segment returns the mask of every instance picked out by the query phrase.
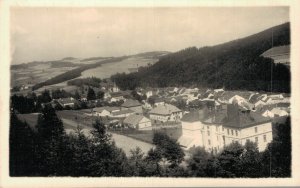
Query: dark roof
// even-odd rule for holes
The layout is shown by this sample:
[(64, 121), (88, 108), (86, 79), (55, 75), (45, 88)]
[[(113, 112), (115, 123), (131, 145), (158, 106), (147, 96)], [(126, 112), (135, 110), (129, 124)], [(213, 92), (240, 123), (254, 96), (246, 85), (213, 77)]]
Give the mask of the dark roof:
[(261, 124), (269, 122), (271, 122), (271, 120), (269, 118), (265, 117), (260, 114), (255, 112), (250, 111), (248, 112), (243, 112), (245, 113), (240, 112), (238, 117), (234, 119), (226, 119), (224, 125), (226, 127), (241, 128), (245, 128)]
[(127, 100), (120, 106), (125, 107), (130, 107), (141, 106), (140, 102), (136, 100), (129, 99)]
[(203, 122), (209, 124), (223, 124), (227, 114), (226, 115), (226, 110), (221, 109), (219, 110), (213, 111), (209, 113)]
[(277, 46), (270, 49), (266, 51), (261, 55), (264, 57), (270, 57), (286, 54), (290, 54), (290, 45), (286, 45), (282, 46)]
[(163, 98), (155, 98), (155, 103), (165, 102), (164, 101), (166, 100)]
[(258, 101), (260, 100), (261, 96), (260, 94), (255, 94), (253, 95), (249, 98), (249, 102), (253, 104), (254, 104)]
[(192, 111), (184, 115), (183, 116), (181, 120), (181, 121), (186, 122), (196, 122), (204, 119), (206, 111), (204, 110), (195, 110), (193, 111)]

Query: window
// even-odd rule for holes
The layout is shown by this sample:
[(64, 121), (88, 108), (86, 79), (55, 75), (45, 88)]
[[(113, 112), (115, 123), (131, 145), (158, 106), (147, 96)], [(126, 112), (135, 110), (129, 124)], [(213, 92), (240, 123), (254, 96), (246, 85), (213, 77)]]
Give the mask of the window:
[(234, 135), (234, 131), (232, 129), (231, 131), (231, 135)]
[(263, 135), (264, 142), (268, 142), (267, 141), (266, 135)]
[(217, 136), (217, 141), (219, 141), (219, 136)]
[(255, 133), (257, 133), (258, 129), (257, 131), (257, 127), (255, 127)]
[(209, 129), (209, 126), (207, 126), (207, 129)]
[(210, 136), (210, 131), (207, 131), (208, 136)]
[(236, 129), (235, 133), (236, 131), (236, 136), (238, 136), (238, 131)]
[(258, 137), (255, 137), (255, 142), (258, 143)]
[(222, 127), (222, 131), (224, 132), (224, 127)]
[(229, 129), (227, 129), (227, 133), (229, 136)]
[(208, 140), (208, 144), (211, 145), (211, 142), (209, 138)]

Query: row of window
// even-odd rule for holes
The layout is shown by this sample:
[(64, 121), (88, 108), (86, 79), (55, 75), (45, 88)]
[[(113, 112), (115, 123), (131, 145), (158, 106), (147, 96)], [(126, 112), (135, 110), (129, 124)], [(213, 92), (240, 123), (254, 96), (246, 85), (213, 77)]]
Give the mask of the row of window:
[(233, 137), (235, 132), (235, 136), (238, 136), (238, 130), (228, 129), (227, 130), (227, 135), (230, 135), (230, 132)]
[[(263, 141), (266, 142), (267, 142), (267, 136), (265, 135), (263, 135)], [(258, 145), (259, 140), (258, 142), (258, 137), (259, 136), (255, 137), (255, 141)], [(250, 141), (248, 138), (247, 141)]]

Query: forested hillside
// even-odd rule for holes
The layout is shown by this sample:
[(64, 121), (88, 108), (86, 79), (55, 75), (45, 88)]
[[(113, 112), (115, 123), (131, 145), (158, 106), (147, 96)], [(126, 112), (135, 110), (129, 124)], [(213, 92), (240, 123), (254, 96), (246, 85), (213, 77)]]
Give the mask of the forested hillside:
[[(116, 81), (117, 85), (123, 89), (132, 89), (138, 86), (164, 87), (169, 86), (185, 86), (210, 87), (215, 88), (224, 86), (227, 89), (254, 90), (259, 90), (270, 91), (271, 69), (272, 60), (259, 56), (265, 51), (272, 47), (272, 31), (273, 33), (273, 46), (277, 46), (290, 44), (290, 24), (286, 23), (266, 30), (248, 37), (236, 40), (215, 46), (198, 48), (192, 47), (161, 57), (157, 63), (148, 67), (140, 68), (138, 73), (112, 75), (112, 79)], [(290, 69), (280, 64), (273, 64), (273, 91), (282, 92), (290, 92)]]

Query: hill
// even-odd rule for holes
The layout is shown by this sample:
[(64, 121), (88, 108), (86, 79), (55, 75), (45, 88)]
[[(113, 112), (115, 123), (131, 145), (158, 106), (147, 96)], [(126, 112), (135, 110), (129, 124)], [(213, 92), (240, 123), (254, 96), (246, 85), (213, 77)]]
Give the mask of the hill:
[(117, 85), (123, 89), (132, 89), (138, 86), (166, 87), (167, 86), (185, 86), (208, 87), (212, 88), (223, 87), (227, 89), (252, 90), (261, 90), (270, 91), (271, 67), (271, 63), (273, 67), (273, 91), (282, 92), (290, 92), (290, 69), (280, 64), (274, 64), (271, 59), (261, 57), (261, 54), (272, 47), (272, 31), (273, 33), (273, 45), (276, 46), (290, 44), (290, 23), (285, 23), (244, 38), (213, 46), (200, 48), (192, 47), (160, 57), (159, 61), (154, 65), (144, 68), (140, 68), (138, 73), (124, 74), (117, 74), (112, 76), (112, 79), (116, 81)]

